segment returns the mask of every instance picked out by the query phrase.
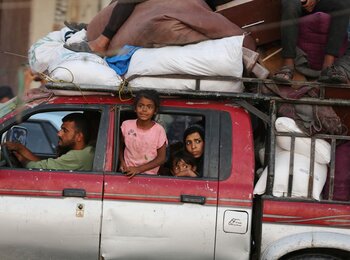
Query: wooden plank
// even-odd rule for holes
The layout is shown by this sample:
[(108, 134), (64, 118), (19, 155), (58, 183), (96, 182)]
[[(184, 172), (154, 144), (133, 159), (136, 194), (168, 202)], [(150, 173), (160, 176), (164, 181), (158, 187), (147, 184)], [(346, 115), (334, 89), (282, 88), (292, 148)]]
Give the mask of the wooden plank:
[(280, 27), (281, 11), (280, 0), (235, 0), (224, 5), (219, 6), (217, 12), (222, 14), (232, 22), (244, 29), (246, 31), (251, 33), (256, 42), (258, 46), (275, 41), (280, 39)]

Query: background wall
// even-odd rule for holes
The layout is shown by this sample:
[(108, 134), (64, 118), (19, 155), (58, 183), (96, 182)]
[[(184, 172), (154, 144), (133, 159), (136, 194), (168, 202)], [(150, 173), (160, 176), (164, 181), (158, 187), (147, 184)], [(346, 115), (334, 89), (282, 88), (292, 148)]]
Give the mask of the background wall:
[[(65, 20), (70, 21), (87, 23), (97, 14), (99, 10), (109, 4), (110, 0), (0, 0), (0, 85), (10, 85), (16, 94), (21, 87), (21, 76), (23, 76), (28, 62), (27, 57), (27, 52), (32, 44), (52, 31), (61, 29)], [(31, 86), (32, 88), (39, 84), (34, 82)]]
[(83, 22), (87, 23), (97, 14), (99, 10), (108, 5), (110, 1), (108, 0), (32, 0), (31, 9), (30, 34), (30, 45), (36, 41), (47, 34), (48, 32), (62, 28), (64, 20), (76, 22)]

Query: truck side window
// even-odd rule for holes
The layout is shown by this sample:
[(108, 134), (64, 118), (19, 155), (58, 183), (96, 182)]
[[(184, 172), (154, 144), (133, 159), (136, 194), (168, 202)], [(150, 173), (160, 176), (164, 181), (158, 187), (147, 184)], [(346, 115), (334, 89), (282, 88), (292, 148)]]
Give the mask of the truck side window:
[[(166, 163), (159, 168), (158, 175), (167, 176), (172, 176), (170, 169), (171, 169), (170, 162), (170, 154), (174, 151), (180, 149), (185, 149), (183, 142), (183, 136), (186, 129), (190, 126), (197, 123), (204, 123), (205, 121), (204, 116), (198, 115), (175, 114), (169, 113), (160, 113), (156, 116), (155, 120), (164, 127), (167, 135), (168, 142), (166, 159)], [(123, 111), (120, 116), (120, 120), (119, 129), (123, 121), (130, 119), (135, 119), (136, 117), (135, 113), (130, 110), (128, 111)], [(116, 171), (119, 172), (119, 159), (118, 164)]]
[[(6, 166), (19, 168), (23, 168), (58, 170), (79, 170), (88, 171), (93, 169), (94, 154), (101, 115), (99, 111), (88, 110), (84, 111), (58, 111), (40, 112), (33, 114), (28, 118), (23, 120), (21, 123), (12, 125), (6, 132), (2, 133), (2, 143), (11, 142), (19, 142), (11, 136), (12, 129), (18, 130), (22, 128), (25, 133), (25, 141), (21, 142), (30, 153), (34, 156), (32, 160), (22, 161), (17, 160), (16, 156), (8, 149), (3, 160), (4, 162), (2, 166)], [(85, 159), (86, 162), (77, 163), (77, 166), (71, 166), (72, 168), (64, 164), (60, 156), (64, 155), (70, 150), (69, 146), (75, 139), (68, 139), (68, 134), (60, 150), (59, 143), (60, 139), (58, 134), (60, 130), (64, 132), (61, 128), (63, 118), (76, 113), (80, 118), (72, 117), (67, 118), (66, 120), (77, 120), (75, 126), (82, 128), (86, 126), (82, 133), (89, 139), (86, 144), (86, 148), (91, 150), (88, 157), (92, 160)], [(83, 114), (84, 124), (78, 122)], [(49, 162), (49, 158), (56, 159)], [(71, 136), (69, 138), (75, 138)]]
[[(172, 165), (172, 157), (176, 152), (178, 157), (181, 154), (177, 153), (181, 151), (186, 151), (186, 144), (184, 144), (184, 134), (186, 130), (191, 126), (195, 124), (204, 124), (205, 120), (204, 116), (193, 115), (177, 114), (159, 114), (158, 117), (159, 122), (163, 125), (166, 130), (167, 135), (169, 144), (167, 150), (167, 161), (159, 171), (159, 175), (168, 176), (173, 176), (175, 172), (171, 172), (174, 165)], [(198, 175), (198, 170), (202, 170), (202, 165), (197, 165), (198, 163), (202, 163), (195, 159), (193, 163), (190, 157), (194, 157), (189, 152), (189, 156), (185, 154), (180, 156), (186, 156), (187, 160), (186, 167), (192, 168), (191, 165), (196, 164), (196, 169), (197, 176), (201, 176), (201, 174)], [(196, 177), (191, 175), (185, 175), (189, 176)]]

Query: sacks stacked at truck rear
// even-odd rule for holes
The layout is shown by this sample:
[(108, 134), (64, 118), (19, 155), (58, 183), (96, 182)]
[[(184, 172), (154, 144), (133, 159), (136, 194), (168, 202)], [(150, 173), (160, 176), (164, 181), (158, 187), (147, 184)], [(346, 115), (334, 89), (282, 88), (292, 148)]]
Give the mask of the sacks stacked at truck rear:
[[(50, 33), (33, 44), (29, 50), (28, 54), (29, 58), (29, 63), (32, 71), (36, 73), (44, 73), (55, 82), (62, 82), (78, 84), (95, 85), (120, 86), (121, 81), (121, 77), (116, 74), (114, 70), (110, 68), (104, 59), (94, 54), (86, 53), (79, 53), (73, 52), (63, 47), (63, 45), (70, 33), (69, 28), (64, 28), (59, 31), (55, 31)], [(77, 38), (81, 37), (82, 39), (86, 36), (86, 32), (83, 31), (72, 36), (73, 37)], [(79, 39), (72, 39), (76, 41)]]
[[(129, 78), (135, 74), (143, 76), (129, 81), (131, 87), (159, 88), (170, 89), (194, 89), (196, 84), (195, 80), (159, 79), (145, 77), (151, 75), (178, 74), (189, 74), (205, 76), (232, 76), (241, 77), (243, 72), (242, 59), (242, 43), (254, 50), (255, 46), (250, 36), (243, 37), (243, 30), (221, 15), (211, 11), (203, 0), (178, 1), (174, 0), (149, 0), (138, 5), (132, 14), (113, 38), (109, 47), (109, 51), (116, 54), (123, 46), (128, 45), (143, 47), (135, 52), (132, 56), (128, 72), (124, 77)], [(87, 32), (88, 40), (93, 40), (101, 33), (109, 18), (114, 5), (110, 5), (103, 10), (90, 22)], [(205, 81), (201, 87), (201, 90), (240, 92), (243, 88), (240, 82), (225, 83), (216, 81)]]
[[(311, 138), (307, 137), (296, 137), (295, 139), (293, 171), (292, 194), (291, 192), (292, 197), (307, 197), (309, 184), (312, 144)], [(290, 159), (291, 146), (292, 140), (290, 136), (276, 136), (276, 145), (281, 149), (276, 149), (275, 160), (275, 174), (273, 188), (273, 195), (279, 197), (283, 197), (287, 196), (288, 190)], [(327, 165), (330, 161), (331, 155), (331, 148), (329, 143), (321, 139), (315, 139), (315, 145), (313, 177), (313, 184), (312, 197), (317, 200), (320, 200), (322, 191), (326, 181), (328, 168)], [(291, 133), (304, 134), (300, 128), (298, 127), (293, 119), (286, 117), (280, 117), (275, 122), (275, 127), (278, 133)], [(266, 166), (254, 189), (254, 194), (261, 194), (265, 193), (268, 168)]]

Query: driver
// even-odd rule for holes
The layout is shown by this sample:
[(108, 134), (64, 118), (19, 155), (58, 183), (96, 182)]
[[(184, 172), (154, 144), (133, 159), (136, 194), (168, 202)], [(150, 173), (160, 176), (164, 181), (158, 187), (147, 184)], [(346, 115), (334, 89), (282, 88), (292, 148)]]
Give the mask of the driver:
[(87, 144), (89, 140), (88, 123), (84, 115), (80, 113), (72, 113), (65, 116), (62, 120), (63, 123), (59, 132), (58, 133), (59, 142), (58, 143), (58, 153), (59, 157), (42, 160), (23, 145), (17, 142), (6, 142), (5, 144), (9, 150), (13, 152), (21, 164), (27, 168), (34, 168), (58, 170), (91, 170), (94, 156), (94, 148)]

